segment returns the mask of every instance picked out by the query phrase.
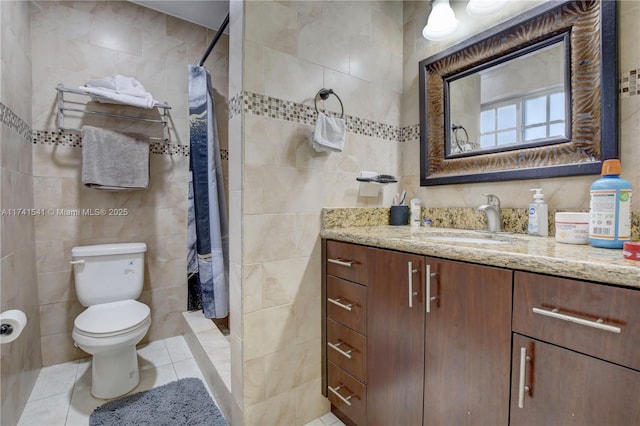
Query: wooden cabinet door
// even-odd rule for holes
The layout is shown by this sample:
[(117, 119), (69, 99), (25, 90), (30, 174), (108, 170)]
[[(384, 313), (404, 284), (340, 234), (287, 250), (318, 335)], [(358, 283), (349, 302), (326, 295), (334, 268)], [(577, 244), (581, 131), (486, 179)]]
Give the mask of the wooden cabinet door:
[[(513, 368), (511, 398), (511, 425), (530, 425), (535, 426), (552, 425), (575, 426), (635, 426), (640, 425), (640, 372), (566, 349), (523, 336), (514, 333), (513, 346)], [(523, 392), (522, 404), (519, 404), (520, 388)], [(525, 359), (521, 374), (520, 357)]]
[(367, 296), (367, 426), (388, 426), (392, 425), (413, 426), (422, 424), (422, 410), (424, 354), (424, 257), (378, 249), (370, 249), (367, 262), (369, 262)]
[(424, 425), (508, 425), (511, 342), (512, 272), (508, 270), (440, 259), (426, 258), (427, 269), (432, 275), (428, 283), (431, 299), (428, 303), (430, 312), (426, 314), (426, 330), (424, 392)]

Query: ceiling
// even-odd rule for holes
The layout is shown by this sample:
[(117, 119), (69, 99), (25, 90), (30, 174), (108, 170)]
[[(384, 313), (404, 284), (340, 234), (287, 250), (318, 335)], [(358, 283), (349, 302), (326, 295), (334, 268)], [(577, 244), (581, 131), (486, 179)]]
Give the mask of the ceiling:
[[(184, 20), (215, 30), (219, 28), (229, 11), (229, 0), (129, 0), (129, 1)], [(228, 33), (228, 28), (224, 31)]]

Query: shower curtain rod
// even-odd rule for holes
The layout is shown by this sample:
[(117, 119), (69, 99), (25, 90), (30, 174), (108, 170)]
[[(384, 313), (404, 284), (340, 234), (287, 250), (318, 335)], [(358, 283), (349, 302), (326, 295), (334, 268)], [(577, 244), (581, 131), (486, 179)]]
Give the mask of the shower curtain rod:
[(202, 66), (205, 61), (208, 57), (213, 48), (216, 44), (223, 33), (224, 29), (225, 29), (229, 22), (229, 15), (228, 13), (223, 22), (216, 33), (212, 41), (208, 47), (205, 53), (200, 61), (198, 65)]

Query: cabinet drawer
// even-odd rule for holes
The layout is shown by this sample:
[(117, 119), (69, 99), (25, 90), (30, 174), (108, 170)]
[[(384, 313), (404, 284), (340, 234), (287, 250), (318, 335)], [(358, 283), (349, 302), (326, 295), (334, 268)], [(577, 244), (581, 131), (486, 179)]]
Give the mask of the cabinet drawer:
[(343, 280), (332, 276), (327, 276), (327, 317), (336, 321), (362, 334), (366, 334), (366, 287)]
[(328, 397), (329, 401), (357, 425), (366, 425), (366, 386), (345, 372), (334, 364), (330, 362), (328, 364)]
[(333, 275), (351, 281), (366, 285), (366, 259), (367, 247), (352, 244), (333, 241), (327, 241), (326, 252), (326, 266), (327, 274)]
[(327, 348), (328, 360), (334, 363), (362, 382), (366, 384), (366, 338), (362, 335), (346, 327), (339, 324), (332, 320), (327, 320)]
[(639, 290), (613, 287), (580, 281), (521, 272), (516, 272), (515, 278), (514, 299), (513, 330), (519, 333), (629, 367), (640, 370), (640, 295)]

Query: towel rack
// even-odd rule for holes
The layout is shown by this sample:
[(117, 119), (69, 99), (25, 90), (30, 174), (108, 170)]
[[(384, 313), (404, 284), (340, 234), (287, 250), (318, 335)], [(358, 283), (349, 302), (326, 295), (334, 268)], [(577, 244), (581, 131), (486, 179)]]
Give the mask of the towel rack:
[[(58, 126), (59, 130), (74, 131), (81, 131), (81, 129), (75, 128), (68, 128), (64, 126), (65, 115), (64, 111), (81, 112), (79, 113), (98, 115), (115, 118), (119, 118), (132, 120), (151, 123), (158, 123), (163, 125), (163, 135), (164, 142), (169, 142), (169, 136), (168, 123), (169, 117), (168, 113), (171, 107), (166, 101), (164, 103), (153, 106), (161, 111), (160, 119), (155, 119), (133, 116), (122, 114), (117, 114), (98, 111), (93, 111), (70, 107), (65, 105), (64, 93), (71, 93), (90, 97), (93, 99), (103, 99), (110, 103), (114, 102), (98, 95), (86, 93), (79, 90), (64, 87), (61, 83), (56, 86), (57, 93), (57, 111)], [(117, 104), (121, 106), (126, 104)], [(150, 137), (154, 139), (160, 138)]]
[(344, 107), (342, 102), (339, 96), (331, 89), (321, 88), (318, 92), (314, 98), (314, 104), (316, 113), (318, 113), (317, 100), (318, 96), (323, 100), (327, 100), (329, 96), (333, 94), (338, 100), (341, 106), (341, 110), (342, 110), (340, 118), (344, 118)]

